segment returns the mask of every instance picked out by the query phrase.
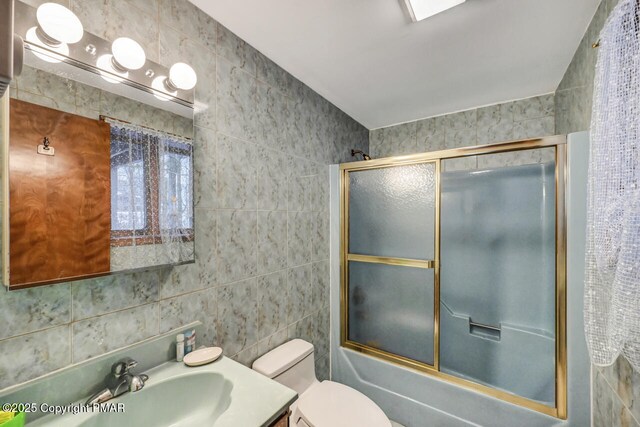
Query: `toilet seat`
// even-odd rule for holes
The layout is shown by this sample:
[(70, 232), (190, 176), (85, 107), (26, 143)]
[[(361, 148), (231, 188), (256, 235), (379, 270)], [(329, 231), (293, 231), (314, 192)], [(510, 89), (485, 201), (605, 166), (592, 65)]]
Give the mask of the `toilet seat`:
[(330, 381), (324, 381), (308, 389), (297, 401), (291, 418), (292, 426), (327, 427), (391, 427), (391, 423), (382, 410), (368, 397), (356, 390), (342, 384)]

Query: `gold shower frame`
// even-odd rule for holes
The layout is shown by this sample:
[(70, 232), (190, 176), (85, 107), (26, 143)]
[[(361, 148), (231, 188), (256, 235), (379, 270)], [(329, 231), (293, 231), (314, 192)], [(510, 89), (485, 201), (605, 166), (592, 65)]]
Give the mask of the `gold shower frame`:
[[(340, 298), (340, 342), (342, 347), (431, 375), (442, 380), (536, 411), (561, 419), (567, 419), (567, 361), (566, 338), (566, 229), (565, 197), (566, 175), (566, 135), (557, 135), (548, 137), (461, 148), (348, 163), (340, 165), (340, 220), (341, 232), (340, 247), (341, 275)], [(537, 149), (542, 148), (555, 148), (555, 185), (556, 287), (555, 373), (556, 379), (554, 407), (501, 390), (441, 372), (439, 356), (440, 334), (440, 178), (441, 160), (491, 154)], [(349, 173), (359, 171), (418, 164), (434, 163), (436, 175), (435, 222), (435, 245), (434, 260), (421, 260), (363, 255), (349, 253)], [(434, 269), (434, 364), (431, 365), (356, 342), (348, 339), (348, 293), (349, 261), (353, 261), (430, 269)]]

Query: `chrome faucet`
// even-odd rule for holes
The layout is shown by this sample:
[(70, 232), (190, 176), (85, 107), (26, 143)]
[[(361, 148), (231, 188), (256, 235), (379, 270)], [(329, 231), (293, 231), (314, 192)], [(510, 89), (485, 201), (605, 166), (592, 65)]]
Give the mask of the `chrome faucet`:
[(145, 383), (148, 379), (148, 375), (134, 375), (129, 371), (137, 365), (137, 361), (127, 357), (120, 360), (112, 365), (111, 373), (106, 380), (106, 388), (96, 393), (86, 401), (86, 405), (100, 404), (119, 396), (127, 392), (135, 392), (140, 390), (144, 387)]

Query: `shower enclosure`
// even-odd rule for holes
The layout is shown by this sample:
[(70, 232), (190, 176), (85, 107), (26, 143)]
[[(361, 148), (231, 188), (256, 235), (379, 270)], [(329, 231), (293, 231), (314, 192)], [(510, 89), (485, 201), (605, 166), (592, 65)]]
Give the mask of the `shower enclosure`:
[(441, 380), (561, 419), (567, 416), (565, 181), (566, 137), (556, 136), (546, 138), (359, 162), (341, 165), (341, 288), (340, 342), (342, 347), (429, 374)]

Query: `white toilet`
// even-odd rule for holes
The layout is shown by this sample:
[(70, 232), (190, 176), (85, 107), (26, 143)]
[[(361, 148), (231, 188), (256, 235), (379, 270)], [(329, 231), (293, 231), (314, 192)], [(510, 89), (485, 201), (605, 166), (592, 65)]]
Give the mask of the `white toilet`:
[(315, 376), (314, 353), (314, 348), (312, 344), (300, 339), (294, 339), (272, 350), (255, 361), (252, 366), (254, 370), (277, 381), (294, 390), (298, 393), (298, 400), (291, 405), (290, 427), (391, 427), (391, 423), (382, 410), (370, 399), (363, 394), (345, 385), (330, 381), (319, 382)]

